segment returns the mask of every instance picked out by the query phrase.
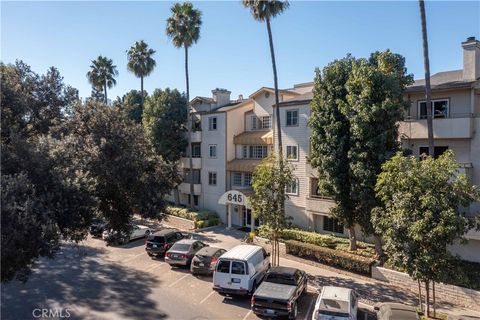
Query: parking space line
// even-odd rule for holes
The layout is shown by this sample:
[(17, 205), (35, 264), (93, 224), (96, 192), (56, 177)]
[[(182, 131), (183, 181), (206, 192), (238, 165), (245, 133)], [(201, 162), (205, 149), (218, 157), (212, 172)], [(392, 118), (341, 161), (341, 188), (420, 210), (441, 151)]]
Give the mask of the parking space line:
[(125, 263), (127, 263), (134, 260), (140, 256), (145, 254), (145, 252), (141, 252), (143, 253), (140, 253), (123, 261)]
[(251, 310), (245, 315), (246, 316), (242, 319), (245, 320), (249, 317), (252, 312), (252, 310)]
[(185, 274), (184, 276), (178, 279), (169, 285), (169, 287), (172, 287), (173, 286), (182, 280), (191, 275), (189, 274)]
[(199, 304), (201, 304), (207, 300), (207, 299), (215, 293), (215, 291), (211, 290), (213, 291), (209, 293), (211, 294), (208, 294), (205, 298), (201, 300)]
[(309, 306), (306, 313), (304, 317), (304, 320), (307, 320), (309, 317), (309, 315), (311, 311), (312, 307), (314, 304), (315, 301), (316, 303), (316, 298), (314, 297), (310, 302)]
[(159, 262), (159, 264), (155, 265), (154, 266), (149, 268), (144, 271), (149, 272), (150, 272), (160, 267), (166, 263)]

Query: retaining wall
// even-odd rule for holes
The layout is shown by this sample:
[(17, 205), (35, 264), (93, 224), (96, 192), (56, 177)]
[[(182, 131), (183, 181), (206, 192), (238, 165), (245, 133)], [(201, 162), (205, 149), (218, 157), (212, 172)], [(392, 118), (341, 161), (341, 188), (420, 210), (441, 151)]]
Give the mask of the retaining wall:
[(183, 230), (194, 230), (195, 226), (194, 221), (182, 218), (167, 214), (164, 214), (164, 216), (162, 220), (162, 223), (164, 223), (171, 227), (178, 228), (176, 229)]

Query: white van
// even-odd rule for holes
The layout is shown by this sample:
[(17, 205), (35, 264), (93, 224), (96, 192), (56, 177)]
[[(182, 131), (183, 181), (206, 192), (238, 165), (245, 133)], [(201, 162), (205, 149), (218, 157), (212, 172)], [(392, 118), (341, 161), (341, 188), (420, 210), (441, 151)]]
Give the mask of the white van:
[(314, 311), (312, 315), (312, 320), (357, 320), (357, 309), (358, 301), (356, 293), (351, 289), (342, 287), (324, 286), (322, 289), (321, 293), (318, 297), (316, 302)]
[(251, 245), (239, 245), (228, 251), (219, 257), (213, 277), (213, 289), (222, 294), (231, 294), (248, 295), (253, 293), (263, 279), (266, 272), (270, 268), (269, 255), (261, 246)]

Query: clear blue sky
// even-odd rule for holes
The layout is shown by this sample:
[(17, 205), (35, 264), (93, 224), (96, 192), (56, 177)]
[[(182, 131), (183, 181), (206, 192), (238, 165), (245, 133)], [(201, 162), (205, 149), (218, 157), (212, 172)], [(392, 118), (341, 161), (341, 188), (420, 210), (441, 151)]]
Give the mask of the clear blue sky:
[[(183, 91), (185, 87), (183, 50), (175, 49), (165, 34), (165, 26), (172, 2), (1, 2), (1, 61), (9, 63), (21, 58), (39, 73), (44, 73), (49, 66), (57, 66), (67, 83), (78, 88), (82, 97), (89, 96), (91, 89), (85, 75), (89, 69), (90, 61), (101, 54), (113, 59), (119, 70), (117, 86), (109, 91), (109, 97), (120, 96), (131, 89), (138, 89), (141, 82), (126, 70), (127, 57), (125, 51), (137, 40), (144, 39), (156, 52), (157, 67), (150, 77), (145, 80), (145, 89), (150, 92), (155, 88), (177, 88)], [(289, 10), (273, 21), (272, 26), (277, 60), (280, 88), (290, 87), (295, 83), (312, 81), (315, 67), (320, 67), (351, 52), (355, 57), (367, 57), (372, 51), (390, 49), (405, 56), (408, 69), (417, 78), (422, 78), (423, 69), (420, 24), (418, 1), (389, 2), (385, 1), (367, 2), (304, 2), (292, 1)], [(190, 49), (191, 98), (197, 95), (210, 96), (211, 88), (222, 87), (231, 90), (233, 98), (240, 94), (248, 95), (261, 86), (273, 86), (273, 80), (265, 25), (252, 19), (249, 12), (241, 6), (240, 1), (193, 2), (204, 13), (200, 41)], [(462, 68), (461, 42), (469, 36), (480, 38), (480, 1), (427, 1), (426, 6), (432, 73)]]

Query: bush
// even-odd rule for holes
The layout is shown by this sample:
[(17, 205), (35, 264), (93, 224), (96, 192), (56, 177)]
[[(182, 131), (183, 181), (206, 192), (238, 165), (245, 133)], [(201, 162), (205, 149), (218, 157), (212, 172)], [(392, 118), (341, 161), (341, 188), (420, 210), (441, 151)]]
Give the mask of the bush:
[(337, 267), (354, 272), (365, 274), (370, 276), (371, 270), (371, 266), (375, 260), (371, 258), (364, 257), (354, 254), (312, 244), (304, 243), (294, 240), (288, 240), (286, 243), (286, 253), (307, 258), (321, 263)]
[(192, 211), (187, 208), (172, 206), (170, 205), (166, 207), (165, 212), (167, 214), (186, 219), (194, 221), (195, 228), (198, 229), (210, 226), (214, 226), (219, 224), (220, 220), (216, 212), (208, 210)]

